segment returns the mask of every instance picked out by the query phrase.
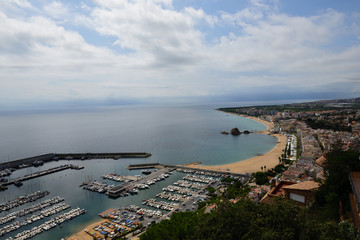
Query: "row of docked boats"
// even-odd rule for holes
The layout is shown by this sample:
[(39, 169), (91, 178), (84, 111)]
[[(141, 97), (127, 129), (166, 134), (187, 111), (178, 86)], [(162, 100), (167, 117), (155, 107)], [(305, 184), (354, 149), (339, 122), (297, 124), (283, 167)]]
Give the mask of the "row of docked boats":
[(142, 203), (143, 205), (147, 205), (155, 208), (164, 210), (169, 211), (171, 211), (176, 207), (180, 205), (178, 203), (162, 201), (158, 201), (155, 199), (151, 198), (146, 200), (145, 199)]
[(143, 178), (139, 175), (131, 176), (130, 174), (129, 176), (127, 175), (108, 174), (102, 176), (103, 179), (108, 179), (113, 181), (122, 182), (126, 183), (127, 182), (137, 181), (142, 179)]
[(171, 192), (176, 192), (180, 194), (183, 194), (191, 196), (191, 195), (195, 194), (195, 190), (194, 192), (192, 189), (188, 188), (184, 188), (177, 186), (171, 185), (169, 185), (165, 187), (161, 190)]
[(200, 189), (207, 185), (205, 184), (200, 183), (194, 182), (196, 183), (184, 180), (179, 180), (174, 183), (173, 184), (177, 186), (188, 188), (199, 189)]
[(216, 179), (212, 177), (201, 176), (188, 174), (189, 175), (187, 175), (182, 179), (194, 182), (199, 182), (203, 183), (210, 184), (214, 182), (219, 180), (220, 179)]
[(162, 173), (164, 174), (160, 174), (158, 177), (154, 177), (153, 179), (147, 181), (146, 184), (149, 185), (155, 184), (156, 182), (165, 180), (165, 179), (169, 177), (169, 174), (167, 173)]
[(156, 216), (154, 217), (159, 217), (163, 216), (163, 214), (162, 212), (158, 210), (154, 210), (145, 208), (140, 208), (139, 206), (135, 205), (128, 205), (125, 209), (129, 211), (137, 213), (138, 215), (142, 215), (152, 218), (150, 217)]
[(15, 220), (16, 218), (24, 216), (43, 209), (47, 207), (51, 206), (57, 203), (64, 201), (64, 198), (62, 198), (58, 196), (57, 196), (50, 199), (45, 200), (37, 204), (35, 204), (27, 208), (17, 211), (11, 213), (5, 216), (0, 218), (0, 225)]
[(5, 168), (7, 169), (0, 170), (0, 178), (7, 177), (11, 175), (13, 171), (14, 172), (16, 169), (14, 168)]
[(16, 230), (23, 226), (25, 226), (32, 223), (42, 219), (45, 217), (52, 216), (50, 215), (56, 214), (70, 207), (71, 206), (64, 203), (61, 203), (56, 205), (42, 211), (38, 214), (33, 215), (24, 219), (16, 221), (1, 228), (0, 229), (0, 236), (2, 236), (8, 233)]
[(131, 189), (126, 192), (131, 193), (129, 194), (133, 195), (138, 193), (138, 190), (143, 190), (149, 188), (149, 186), (154, 184), (159, 181), (165, 180), (165, 178), (169, 177), (169, 174), (162, 174), (157, 177), (149, 180), (144, 183), (140, 183), (134, 184), (134, 188)]
[(158, 194), (157, 193), (156, 197), (168, 200), (175, 201), (184, 201), (189, 198), (189, 197), (185, 195), (173, 194), (165, 192), (162, 192)]
[(5, 240), (25, 240), (35, 236), (41, 233), (45, 230), (46, 231), (57, 226), (57, 225), (61, 225), (62, 223), (70, 220), (80, 215), (85, 213), (87, 211), (84, 209), (83, 209), (78, 208), (70, 210), (70, 211), (51, 219), (40, 225), (32, 228), (31, 230), (27, 230), (17, 234), (14, 238), (10, 237)]
[(101, 193), (105, 193), (110, 189), (114, 187), (114, 185), (108, 185), (107, 183), (95, 181), (91, 181), (93, 182), (85, 182), (80, 186), (83, 186), (83, 189), (95, 192)]
[(50, 193), (47, 191), (38, 191), (24, 196), (20, 196), (17, 198), (13, 200), (9, 201), (5, 203), (1, 203), (0, 206), (0, 213), (4, 211), (10, 210), (10, 209), (18, 207), (29, 202), (31, 202), (43, 197), (44, 197)]

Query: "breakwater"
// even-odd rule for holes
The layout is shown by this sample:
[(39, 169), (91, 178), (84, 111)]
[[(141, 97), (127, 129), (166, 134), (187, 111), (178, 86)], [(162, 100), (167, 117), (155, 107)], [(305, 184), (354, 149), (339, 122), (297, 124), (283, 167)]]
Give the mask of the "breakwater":
[(134, 169), (138, 169), (157, 168), (165, 168), (176, 169), (181, 170), (185, 172), (202, 172), (206, 173), (219, 174), (228, 175), (245, 178), (249, 180), (250, 176), (246, 174), (242, 174), (228, 171), (214, 170), (203, 169), (197, 168), (188, 167), (180, 165), (161, 164), (159, 163), (149, 163), (147, 164), (136, 164), (130, 165), (126, 168), (130, 170)]
[(50, 153), (16, 160), (0, 163), (0, 170), (8, 168), (22, 168), (24, 167), (40, 165), (46, 162), (62, 160), (79, 160), (102, 159), (113, 159), (115, 160), (123, 158), (146, 158), (151, 156), (151, 153), (141, 152), (125, 152), (121, 153)]
[(51, 174), (56, 172), (61, 171), (68, 169), (81, 169), (81, 167), (72, 165), (70, 164), (66, 164), (68, 165), (63, 165), (45, 170), (36, 172), (31, 174), (26, 175), (3, 183), (2, 185), (5, 186), (28, 180), (46, 175)]
[(158, 163), (147, 163), (145, 164), (136, 164), (130, 165), (126, 168), (130, 170), (142, 169), (157, 168), (162, 166)]

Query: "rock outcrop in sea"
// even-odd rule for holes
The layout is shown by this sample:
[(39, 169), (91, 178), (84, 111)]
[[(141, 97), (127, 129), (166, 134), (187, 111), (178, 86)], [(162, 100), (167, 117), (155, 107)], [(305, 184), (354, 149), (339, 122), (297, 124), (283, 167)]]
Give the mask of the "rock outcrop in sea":
[(236, 135), (240, 135), (241, 133), (238, 128), (233, 128), (232, 130), (231, 128), (230, 134), (236, 136)]

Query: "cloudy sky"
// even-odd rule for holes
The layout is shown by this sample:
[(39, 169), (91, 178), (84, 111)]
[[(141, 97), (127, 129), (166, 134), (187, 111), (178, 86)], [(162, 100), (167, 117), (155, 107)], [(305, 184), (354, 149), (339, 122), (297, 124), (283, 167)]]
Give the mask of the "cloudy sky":
[(135, 102), (168, 101), (226, 101), (276, 99), (360, 97), (360, 1), (356, 0), (296, 0), (292, 1), (270, 0), (85, 0), (81, 1), (69, 0), (56, 1), (42, 0), (0, 0), (0, 107), (10, 107), (52, 103), (88, 103), (123, 104)]

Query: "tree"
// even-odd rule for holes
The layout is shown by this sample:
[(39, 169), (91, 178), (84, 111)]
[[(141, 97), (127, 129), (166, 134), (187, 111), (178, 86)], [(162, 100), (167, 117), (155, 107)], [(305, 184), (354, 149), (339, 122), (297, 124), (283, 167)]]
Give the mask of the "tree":
[(283, 164), (279, 164), (275, 166), (274, 170), (276, 173), (280, 173), (284, 171), (285, 170), (285, 166)]
[(262, 185), (269, 182), (269, 181), (266, 174), (263, 172), (256, 172), (255, 175), (256, 184), (258, 185)]
[(352, 191), (348, 176), (349, 171), (356, 171), (360, 170), (359, 154), (353, 152), (347, 151), (343, 151), (338, 148), (331, 152), (326, 155), (326, 160), (324, 163), (324, 171), (326, 176), (326, 180), (324, 182), (315, 193), (315, 206), (322, 210), (318, 211), (326, 218), (338, 219), (339, 215), (338, 206), (340, 200), (344, 206), (344, 210), (350, 210), (349, 199), (349, 193)]

